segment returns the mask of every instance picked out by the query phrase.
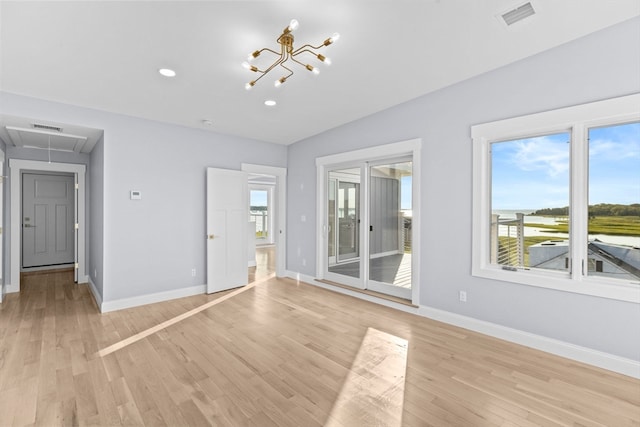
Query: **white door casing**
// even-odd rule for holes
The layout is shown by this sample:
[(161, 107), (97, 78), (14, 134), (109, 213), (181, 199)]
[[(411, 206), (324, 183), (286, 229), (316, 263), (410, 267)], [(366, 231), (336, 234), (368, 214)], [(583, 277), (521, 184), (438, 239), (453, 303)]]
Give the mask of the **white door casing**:
[(246, 285), (248, 281), (247, 254), (248, 234), (248, 174), (242, 171), (225, 169), (207, 168), (207, 213), (207, 293), (217, 292)]
[(75, 177), (71, 175), (56, 175), (25, 173), (21, 176), (23, 180), (22, 237), (22, 267), (34, 267), (67, 264), (75, 263), (75, 230), (74, 223), (76, 215), (75, 206)]
[(77, 208), (76, 213), (76, 223), (78, 224), (76, 242), (76, 262), (78, 266), (76, 273), (78, 282), (85, 282), (89, 280), (86, 275), (85, 236), (86, 231), (85, 214), (85, 184), (86, 165), (80, 164), (60, 163), (15, 159), (9, 159), (11, 198), (10, 222), (11, 236), (18, 236), (11, 239), (11, 254), (10, 261), (11, 269), (10, 273), (11, 281), (4, 287), (7, 293), (20, 291), (20, 266), (21, 242), (20, 235), (21, 223), (21, 204), (20, 176), (23, 171), (64, 172), (75, 174), (78, 186), (76, 193)]

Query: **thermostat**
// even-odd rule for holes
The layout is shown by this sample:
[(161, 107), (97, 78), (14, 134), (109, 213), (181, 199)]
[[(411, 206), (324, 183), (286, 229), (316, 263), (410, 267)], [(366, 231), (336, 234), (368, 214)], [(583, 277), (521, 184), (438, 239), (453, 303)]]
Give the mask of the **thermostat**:
[(142, 198), (141, 193), (141, 191), (137, 190), (131, 190), (130, 193), (130, 199), (133, 200), (139, 200)]

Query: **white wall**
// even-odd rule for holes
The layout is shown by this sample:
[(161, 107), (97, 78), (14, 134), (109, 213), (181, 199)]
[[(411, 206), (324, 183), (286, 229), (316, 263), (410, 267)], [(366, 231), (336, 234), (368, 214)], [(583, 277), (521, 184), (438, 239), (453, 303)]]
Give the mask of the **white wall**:
[[(240, 169), (242, 163), (286, 167), (286, 147), (273, 144), (145, 120), (0, 92), (0, 113), (104, 129), (104, 139), (90, 159), (94, 167), (103, 167), (102, 182), (98, 179), (88, 188), (101, 194), (89, 194), (87, 198), (97, 197), (91, 204), (99, 209), (101, 196), (104, 209), (102, 219), (95, 213), (90, 216), (95, 222), (88, 231), (88, 235), (96, 239), (95, 245), (102, 241), (102, 254), (89, 254), (88, 274), (93, 278), (94, 268), (99, 270), (96, 286), (105, 305), (113, 308), (126, 305), (123, 301), (144, 302), (146, 296), (154, 294), (175, 295), (206, 283), (205, 268), (206, 245), (205, 236), (205, 167)], [(141, 190), (143, 199), (135, 202), (129, 199), (129, 190)], [(191, 275), (192, 267), (197, 269), (196, 278)]]
[[(640, 325), (640, 308), (630, 303), (471, 277), (472, 151), (470, 125), (640, 92), (640, 18), (626, 22), (516, 63), (433, 93), (289, 146), (288, 270), (315, 277), (316, 242), (315, 227), (315, 157), (416, 138), (422, 138), (421, 221), (422, 226), (420, 304), (634, 360), (640, 360), (640, 340), (635, 325)], [(467, 290), (468, 303), (458, 302), (458, 290)], [(299, 221), (303, 214), (307, 222)]]

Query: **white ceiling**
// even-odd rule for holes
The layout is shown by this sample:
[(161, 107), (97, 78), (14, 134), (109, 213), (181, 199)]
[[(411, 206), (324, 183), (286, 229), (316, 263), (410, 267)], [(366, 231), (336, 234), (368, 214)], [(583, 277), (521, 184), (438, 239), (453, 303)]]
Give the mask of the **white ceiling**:
[[(639, 0), (531, 0), (537, 15), (507, 28), (498, 15), (523, 4), (525, 0), (414, 0), (232, 1), (42, 1), (0, 1), (0, 90), (28, 96), (282, 144), (294, 142), (575, 39), (640, 14)], [(265, 47), (280, 50), (275, 40), (293, 17), (301, 24), (295, 32), (295, 47), (308, 43), (318, 45), (335, 31), (342, 35), (339, 41), (323, 50), (334, 62), (315, 77), (303, 69), (295, 69), (295, 75), (280, 88), (272, 86), (281, 73), (266, 76), (249, 92), (243, 85), (256, 76), (240, 66), (250, 52)], [(174, 68), (178, 76), (168, 79), (156, 73), (162, 67)], [(266, 99), (275, 99), (279, 105), (269, 108), (263, 104)], [(202, 120), (211, 120), (212, 126), (205, 125)]]

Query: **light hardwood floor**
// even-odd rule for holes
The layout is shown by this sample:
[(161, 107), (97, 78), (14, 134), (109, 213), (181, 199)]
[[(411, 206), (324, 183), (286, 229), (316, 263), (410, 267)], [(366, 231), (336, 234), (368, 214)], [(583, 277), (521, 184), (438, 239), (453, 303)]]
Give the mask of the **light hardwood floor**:
[[(640, 425), (640, 381), (482, 335), (286, 279), (269, 279), (268, 272), (259, 268), (252, 272), (257, 284), (224, 300), (232, 292), (192, 297), (100, 315), (86, 285), (73, 284), (70, 272), (25, 276), (21, 294), (9, 294), (0, 307), (0, 426), (56, 425), (297, 426), (636, 426)], [(146, 336), (144, 331), (210, 302), (211, 306)], [(122, 340), (132, 337), (132, 343), (120, 348)]]

